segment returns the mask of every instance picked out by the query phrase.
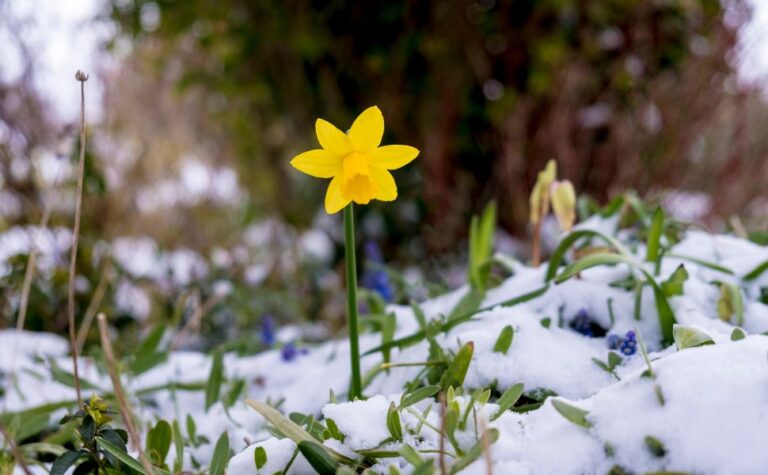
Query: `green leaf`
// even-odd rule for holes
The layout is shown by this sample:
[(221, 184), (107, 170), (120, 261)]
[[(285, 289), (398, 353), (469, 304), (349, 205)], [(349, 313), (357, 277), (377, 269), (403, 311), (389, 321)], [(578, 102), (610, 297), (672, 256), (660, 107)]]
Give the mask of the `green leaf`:
[(757, 266), (751, 271), (746, 274), (742, 277), (743, 280), (749, 282), (755, 280), (759, 277), (766, 271), (768, 270), (768, 260), (765, 261)]
[(326, 418), (325, 421), (328, 433), (327, 437), (324, 439), (332, 438), (344, 442), (345, 440), (345, 436), (340, 430), (334, 420), (330, 418)]
[(227, 467), (230, 457), (230, 449), (228, 433), (225, 430), (220, 436), (215, 446), (209, 469), (209, 475), (223, 475)]
[(268, 460), (267, 454), (265, 449), (261, 446), (257, 446), (254, 450), (254, 460), (257, 470), (259, 470), (265, 466)]
[(131, 363), (129, 366), (130, 371), (135, 375), (140, 375), (165, 362), (168, 358), (168, 352), (154, 352), (156, 353), (137, 354), (136, 358)]
[(462, 346), (459, 350), (441, 379), (440, 384), (441, 389), (445, 390), (451, 387), (457, 388), (462, 386), (471, 362), (474, 350), (474, 342), (468, 342)]
[(400, 407), (403, 408), (411, 406), (427, 398), (435, 396), (440, 390), (440, 386), (436, 385), (431, 385), (419, 388), (409, 393), (404, 394), (401, 399), (400, 403)]
[[(270, 406), (258, 401), (249, 399), (244, 402), (258, 412), (281, 433), (298, 444), (304, 441), (308, 441), (313, 442), (315, 439), (303, 428)], [(329, 448), (325, 449), (338, 460), (344, 463), (352, 463), (351, 459), (336, 452)]]
[(156, 325), (133, 353), (135, 356), (129, 365), (129, 369), (135, 376), (143, 373), (167, 360), (168, 355), (167, 352), (158, 350), (166, 329), (165, 325)]
[(315, 442), (306, 440), (298, 443), (298, 447), (300, 451), (309, 464), (317, 471), (318, 475), (335, 475), (339, 463), (331, 457), (325, 447), (320, 445)]
[(623, 360), (621, 356), (616, 353), (612, 351), (608, 351), (608, 369), (613, 370), (622, 363)]
[(387, 413), (386, 424), (392, 438), (396, 441), (402, 441), (403, 437), (401, 421), (399, 413), (394, 403), (395, 402), (391, 402)]
[(450, 468), (450, 472), (452, 475), (459, 472), (470, 465), (482, 455), (485, 448), (484, 438), (487, 438), (488, 444), (491, 445), (497, 441), (499, 437), (499, 431), (494, 428), (486, 430), (486, 431), (471, 448), (467, 451), (465, 455), (461, 457), (452, 464)]
[(223, 353), (220, 351), (215, 351), (212, 358), (212, 364), (205, 392), (205, 407), (206, 411), (216, 402), (219, 400), (223, 378)]
[(231, 408), (237, 401), (245, 389), (246, 383), (244, 379), (238, 379), (233, 382), (226, 395), (224, 399), (224, 403), (226, 408)]
[(412, 475), (433, 475), (435, 472), (434, 463), (434, 459), (425, 460), (415, 467), (411, 474)]
[(571, 405), (559, 399), (552, 399), (552, 404), (557, 411), (565, 418), (572, 423), (585, 428), (589, 428), (592, 427), (592, 423), (587, 420), (588, 411), (582, 409)]
[(714, 344), (713, 339), (706, 333), (694, 327), (685, 326), (676, 324), (673, 328), (674, 341), (679, 351), (688, 348), (692, 348), (707, 345)]
[(683, 295), (684, 291), (684, 283), (689, 279), (689, 275), (684, 265), (680, 264), (678, 267), (666, 281), (662, 282), (661, 287), (667, 297)]
[(645, 436), (644, 441), (646, 446), (653, 456), (661, 458), (665, 456), (667, 452), (665, 447), (663, 443), (654, 437), (650, 436)]
[(148, 431), (146, 441), (146, 452), (150, 454), (154, 465), (162, 465), (166, 458), (170, 448), (172, 439), (172, 430), (170, 424), (164, 420), (159, 420), (155, 426)]
[(512, 407), (518, 401), (522, 394), (524, 389), (524, 383), (517, 383), (506, 390), (497, 401), (498, 409), (491, 417), (490, 420), (493, 421), (497, 419), (505, 412)]
[[(48, 360), (50, 367), (50, 373), (52, 378), (59, 383), (72, 388), (76, 387), (75, 381), (73, 373), (60, 368), (53, 358), (49, 358)], [(81, 377), (80, 378), (80, 387), (85, 390), (90, 389), (97, 389), (97, 386), (93, 383)]]
[(83, 455), (77, 451), (67, 451), (61, 455), (56, 458), (51, 466), (50, 475), (62, 475)]
[(730, 336), (731, 341), (737, 341), (742, 340), (746, 338), (746, 333), (740, 328), (734, 328)]
[(483, 294), (487, 287), (487, 281), (490, 274), (490, 261), (493, 248), (494, 233), (496, 226), (496, 207), (493, 201), (486, 206), (481, 217), (473, 216), (470, 226), (469, 247), (469, 260), (468, 279), (473, 289), (480, 290)]
[(459, 425), (460, 430), (465, 430), (467, 425), (467, 421), (469, 416), (471, 412), (474, 408), (475, 404), (484, 405), (488, 402), (491, 396), (491, 389), (489, 388), (484, 390), (481, 388), (477, 388), (472, 394), (469, 402), (465, 405), (465, 410)]
[[(141, 463), (132, 457), (126, 452), (112, 443), (100, 436), (96, 436), (95, 439), (99, 446), (119, 460), (121, 462), (132, 469), (140, 473), (146, 473)], [(157, 467), (153, 467), (156, 474), (169, 475), (167, 471)]]
[(572, 232), (562, 239), (552, 254), (549, 263), (545, 277), (545, 281), (548, 282), (555, 278), (557, 271), (561, 264), (568, 250), (579, 240), (583, 238), (597, 238), (608, 244), (615, 249), (618, 253), (628, 256), (632, 254), (616, 239), (612, 237), (596, 231), (584, 229)]
[(673, 253), (667, 253), (666, 256), (677, 259), (689, 261), (694, 263), (700, 266), (716, 271), (730, 275), (735, 275), (735, 273), (730, 269), (718, 264), (695, 257)]
[[(382, 324), (380, 330), (382, 345), (383, 346), (391, 342), (394, 338), (396, 327), (396, 313), (388, 313), (383, 316)], [(382, 358), (384, 363), (390, 363), (391, 348), (382, 349)]]
[(661, 207), (657, 207), (653, 215), (647, 241), (646, 261), (651, 262), (658, 262), (660, 255), (660, 251), (661, 247), (660, 242), (664, 226), (664, 213)]
[(443, 415), (443, 424), (445, 435), (457, 453), (462, 454), (460, 445), (456, 439), (455, 434), (458, 427), (459, 419), (459, 414), (456, 408), (448, 408)]
[(194, 419), (191, 414), (188, 414), (186, 418), (187, 426), (187, 430), (190, 441), (195, 441), (197, 437), (196, 436), (196, 424)]
[(423, 459), (419, 453), (411, 446), (407, 444), (403, 444), (398, 451), (403, 458), (409, 463), (414, 466), (420, 465), (423, 461)]
[(514, 328), (510, 325), (508, 325), (503, 328), (498, 337), (494, 346), (493, 351), (499, 353), (506, 354), (508, 351), (512, 343), (514, 335)]
[(412, 301), (410, 305), (414, 314), (414, 316), (418, 323), (420, 328), (425, 331), (427, 324), (427, 320), (423, 310), (421, 308), (417, 303)]
[(720, 319), (729, 322), (734, 315), (736, 320), (736, 325), (743, 325), (744, 319), (744, 308), (743, 299), (740, 288), (733, 283), (720, 282), (720, 297), (717, 306)]
[(482, 303), (485, 296), (485, 292), (474, 288), (470, 288), (468, 292), (461, 298), (450, 314), (448, 318), (449, 321), (464, 315), (476, 313)]
[(172, 431), (175, 450), (174, 469), (174, 473), (178, 473), (182, 470), (184, 454), (184, 440), (177, 420), (174, 420), (172, 426)]

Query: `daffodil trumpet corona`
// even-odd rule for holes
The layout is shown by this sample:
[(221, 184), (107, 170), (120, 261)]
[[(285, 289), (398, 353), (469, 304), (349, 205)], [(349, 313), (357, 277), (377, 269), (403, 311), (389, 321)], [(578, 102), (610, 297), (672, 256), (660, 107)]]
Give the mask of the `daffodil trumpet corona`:
[(326, 192), (324, 205), (327, 213), (334, 214), (344, 208), (345, 253), (347, 276), (348, 311), (351, 369), (350, 400), (363, 397), (360, 370), (360, 358), (358, 336), (357, 271), (355, 249), (354, 216), (353, 204), (367, 205), (373, 200), (394, 201), (399, 193), (391, 171), (402, 167), (414, 160), (420, 152), (416, 148), (405, 145), (381, 145), (384, 132), (384, 119), (379, 107), (373, 106), (362, 112), (354, 121), (346, 134), (328, 121), (317, 119), (315, 129), (320, 148), (301, 153), (291, 160), (291, 166), (313, 177), (331, 179)]

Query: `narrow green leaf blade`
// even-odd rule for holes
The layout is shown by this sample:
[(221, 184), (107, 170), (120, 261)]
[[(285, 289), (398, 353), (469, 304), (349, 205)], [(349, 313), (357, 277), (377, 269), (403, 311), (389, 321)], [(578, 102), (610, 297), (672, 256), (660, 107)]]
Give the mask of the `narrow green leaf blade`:
[(335, 475), (337, 467), (339, 466), (338, 462), (332, 458), (324, 447), (312, 441), (300, 441), (298, 445), (299, 450), (310, 465), (317, 471), (318, 475)]
[(592, 427), (592, 423), (587, 420), (588, 411), (582, 409), (571, 405), (559, 399), (552, 399), (552, 404), (557, 411), (565, 418), (572, 423), (585, 428), (589, 428)]
[(230, 456), (230, 447), (228, 434), (225, 430), (220, 436), (215, 446), (209, 469), (209, 475), (223, 475), (229, 462)]
[(497, 401), (498, 409), (491, 417), (491, 421), (498, 419), (502, 414), (512, 407), (518, 401), (522, 394), (524, 389), (524, 383), (517, 383), (507, 389)]
[(205, 396), (205, 407), (206, 411), (216, 402), (219, 400), (223, 379), (223, 354), (220, 350), (213, 353), (211, 369), (206, 387)]
[(514, 334), (514, 328), (510, 325), (508, 325), (503, 328), (498, 337), (494, 346), (493, 351), (499, 353), (506, 354), (511, 346), (513, 340)]

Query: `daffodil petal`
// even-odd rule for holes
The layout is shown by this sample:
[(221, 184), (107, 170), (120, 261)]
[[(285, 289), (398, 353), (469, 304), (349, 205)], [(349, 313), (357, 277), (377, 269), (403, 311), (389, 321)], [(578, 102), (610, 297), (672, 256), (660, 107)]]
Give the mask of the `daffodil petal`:
[(389, 170), (397, 169), (407, 164), (416, 158), (419, 154), (419, 150), (413, 147), (404, 145), (389, 145), (377, 148), (368, 153), (369, 164)]
[(322, 119), (317, 119), (316, 124), (316, 132), (318, 140), (322, 148), (338, 156), (343, 157), (352, 151), (352, 145), (348, 136), (329, 122)]
[(291, 165), (300, 171), (309, 175), (320, 178), (330, 178), (342, 172), (342, 158), (324, 149), (315, 149), (299, 154), (291, 160)]
[(380, 145), (384, 131), (384, 119), (380, 110), (376, 105), (365, 110), (356, 118), (349, 131), (349, 136), (356, 151), (368, 152), (374, 149)]
[(335, 214), (349, 204), (350, 200), (343, 198), (342, 193), (342, 179), (341, 175), (336, 175), (331, 181), (328, 187), (325, 199), (325, 209), (328, 214)]
[(390, 172), (383, 168), (376, 166), (369, 166), (370, 178), (374, 185), (375, 189), (375, 194), (374, 198), (383, 201), (392, 201), (396, 199), (398, 194), (396, 184), (394, 178)]

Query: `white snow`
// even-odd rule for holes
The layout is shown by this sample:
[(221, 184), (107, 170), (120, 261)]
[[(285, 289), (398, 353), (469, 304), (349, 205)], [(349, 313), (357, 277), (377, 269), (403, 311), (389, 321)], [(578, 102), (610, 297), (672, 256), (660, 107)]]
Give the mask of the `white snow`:
[[(710, 335), (716, 344), (678, 351), (674, 346), (662, 348), (653, 292), (646, 287), (635, 319), (635, 293), (608, 284), (638, 272), (625, 265), (591, 269), (559, 285), (552, 284), (542, 296), (509, 308), (498, 304), (543, 287), (545, 267), (534, 269), (514, 263), (514, 274), (486, 295), (482, 311), (467, 322), (435, 337), (444, 349), (456, 352), (463, 343), (474, 342), (474, 353), (464, 385), (468, 390), (491, 387), (499, 394), (516, 383), (523, 383), (526, 396), (534, 397), (544, 391), (588, 412), (589, 429), (566, 420), (547, 398), (539, 408), (525, 413), (508, 411), (491, 423), (496, 404), (481, 406), (456, 437), (463, 451), (477, 442), (476, 427), (486, 426), (500, 430), (499, 440), (489, 448), (495, 474), (561, 474), (606, 473), (615, 465), (638, 473), (663, 470), (696, 473), (761, 474), (768, 463), (764, 442), (768, 435), (768, 337), (759, 334), (768, 330), (768, 306), (758, 300), (761, 287), (768, 285), (768, 273), (749, 283), (741, 278), (768, 258), (768, 249), (737, 238), (692, 231), (666, 256), (654, 279), (663, 283), (682, 262), (691, 276), (684, 284), (684, 295), (669, 298), (679, 324), (692, 326)], [(311, 347), (285, 362), (278, 349), (247, 357), (226, 354), (225, 369), (228, 380), (245, 379), (247, 398), (268, 402), (287, 415), (294, 411), (334, 420), (346, 440), (327, 440), (325, 444), (349, 456), (362, 449), (398, 450), (399, 443), (391, 441), (385, 418), (391, 401), (398, 405), (406, 383), (420, 373), (421, 366), (393, 367), (374, 376), (365, 390), (368, 400), (345, 402), (350, 378), (348, 343), (343, 338)], [(177, 419), (185, 432), (187, 414), (194, 416), (199, 432), (211, 442), (192, 449), (190, 455), (203, 466), (210, 461), (212, 445), (223, 431), (228, 431), (234, 452), (227, 473), (233, 475), (256, 474), (253, 453), (255, 446), (265, 447), (269, 460), (260, 473), (271, 474), (284, 468), (296, 450), (293, 441), (271, 437), (263, 418), (240, 401), (227, 409), (219, 402), (206, 411), (203, 391), (145, 391), (171, 382), (206, 383), (210, 369), (210, 357), (197, 352), (174, 352), (166, 362), (137, 377), (124, 377), (129, 392), (144, 391), (142, 399), (132, 398), (143, 420)], [(51, 379), (48, 359), (69, 372), (66, 342), (58, 336), (0, 331), (0, 370), (8, 374), (14, 368), (20, 393), (10, 386), (1, 401), (4, 411), (13, 412), (45, 403), (72, 400), (74, 390)], [(621, 335), (636, 329), (647, 343), (656, 380), (642, 376), (647, 366), (639, 353), (625, 357), (612, 376), (592, 360), (607, 361), (606, 338), (583, 336), (568, 325), (581, 309), (610, 334)], [(429, 459), (439, 447), (440, 404), (432, 398), (400, 412), (406, 441)], [(734, 324), (720, 319), (716, 308), (720, 292), (714, 281), (737, 283), (742, 291), (746, 339), (734, 342), (729, 338)], [(464, 288), (420, 304), (428, 320), (447, 316), (468, 289)], [(428, 345), (424, 341), (392, 352), (392, 363), (415, 363), (428, 361)], [(397, 319), (396, 339), (419, 330), (410, 306), (389, 306)], [(110, 390), (109, 378), (85, 357), (80, 372), (100, 390)], [(506, 355), (492, 351), (499, 334), (507, 324), (514, 328), (513, 342)], [(386, 474), (390, 463), (406, 474), (413, 468), (400, 457), (381, 459), (372, 469)], [(362, 358), (363, 374), (381, 365), (380, 352)], [(364, 351), (381, 343), (380, 334), (364, 333), (360, 341)], [(732, 269), (733, 276), (688, 260), (693, 256)], [(663, 444), (665, 455), (653, 455), (644, 441), (649, 435)], [(300, 454), (288, 473), (314, 473)], [(486, 474), (482, 456), (461, 473)], [(582, 224), (613, 233), (612, 223), (594, 222)], [(281, 329), (281, 336), (300, 337), (299, 327)], [(461, 395), (456, 400), (463, 412), (469, 398)], [(635, 245), (638, 261), (642, 261), (645, 246)], [(415, 416), (429, 407), (425, 425)], [(665, 404), (656, 397), (654, 384), (660, 388)], [(648, 272), (655, 273), (652, 264), (643, 263)]]

